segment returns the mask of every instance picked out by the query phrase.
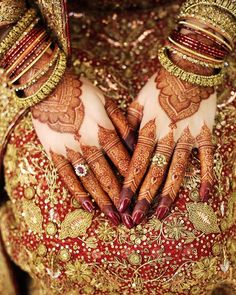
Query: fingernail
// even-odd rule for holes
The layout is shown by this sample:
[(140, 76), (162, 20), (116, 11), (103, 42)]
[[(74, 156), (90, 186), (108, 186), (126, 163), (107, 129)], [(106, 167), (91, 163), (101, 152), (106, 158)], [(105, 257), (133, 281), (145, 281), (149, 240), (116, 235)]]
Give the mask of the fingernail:
[(125, 199), (121, 202), (119, 207), (119, 211), (122, 213), (126, 210), (130, 203), (131, 202), (130, 199), (126, 199), (128, 198)]
[(133, 220), (135, 224), (139, 224), (142, 220), (144, 216), (144, 213), (142, 211), (139, 211), (135, 212), (133, 216)]
[(133, 221), (131, 217), (131, 216), (128, 215), (124, 215), (123, 217), (123, 221), (127, 228), (131, 229), (134, 225)]
[(88, 211), (91, 213), (95, 208), (94, 207), (89, 201), (85, 201), (83, 204), (83, 207)]
[(159, 207), (158, 209), (157, 207), (156, 214), (157, 218), (160, 220), (164, 218), (167, 214), (169, 211), (169, 209), (165, 207)]
[(120, 223), (120, 217), (117, 213), (113, 212), (110, 212), (109, 214), (108, 212), (108, 216), (113, 224), (116, 226), (118, 226)]
[(136, 139), (135, 132), (132, 130), (131, 130), (125, 140), (127, 146), (130, 151), (133, 152), (135, 147)]

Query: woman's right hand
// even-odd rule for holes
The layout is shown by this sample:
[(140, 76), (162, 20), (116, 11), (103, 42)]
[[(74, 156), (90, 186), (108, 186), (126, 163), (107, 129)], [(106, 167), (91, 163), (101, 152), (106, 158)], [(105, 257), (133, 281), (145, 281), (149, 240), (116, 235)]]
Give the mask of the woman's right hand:
[[(33, 122), (37, 134), (42, 144), (54, 163), (62, 180), (70, 192), (88, 212), (92, 212), (94, 208), (91, 197), (94, 199), (101, 210), (111, 220), (113, 224), (118, 225), (120, 221), (120, 217), (116, 209), (119, 203), (119, 196), (121, 188), (114, 171), (109, 164), (104, 154), (105, 153), (113, 163), (122, 176), (126, 176), (130, 160), (129, 153), (115, 131), (112, 121), (116, 124), (121, 135), (131, 148), (133, 144), (133, 135), (124, 116), (115, 106), (113, 102), (104, 98), (103, 94), (87, 80), (83, 78), (79, 79), (73, 73), (68, 70), (54, 92), (48, 98), (31, 109)], [(28, 73), (23, 78), (23, 83), (32, 77), (38, 69), (45, 65), (39, 63)], [(127, 210), (122, 216), (123, 222), (129, 227), (133, 226), (131, 217)], [(37, 83), (26, 92), (26, 95), (33, 93), (41, 86)]]

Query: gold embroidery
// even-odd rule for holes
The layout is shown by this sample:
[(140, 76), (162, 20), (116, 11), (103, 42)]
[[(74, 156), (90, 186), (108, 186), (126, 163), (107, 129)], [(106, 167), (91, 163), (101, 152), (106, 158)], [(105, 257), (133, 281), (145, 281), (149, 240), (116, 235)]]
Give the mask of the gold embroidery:
[(213, 210), (210, 206), (204, 203), (188, 203), (186, 206), (189, 214), (189, 218), (190, 220), (193, 224), (196, 229), (206, 234), (211, 233), (219, 233), (220, 231), (219, 227), (217, 223), (217, 219), (216, 215)]
[(66, 249), (62, 249), (60, 250), (58, 256), (59, 254), (59, 258), (62, 262), (66, 262), (70, 260), (70, 254), (68, 250)]
[(49, 222), (46, 226), (46, 231), (48, 235), (53, 236), (57, 233), (57, 227), (55, 223), (51, 222)]
[(24, 197), (29, 200), (33, 199), (35, 195), (35, 189), (32, 187), (28, 187), (24, 189)]
[(61, 225), (61, 231), (60, 229), (59, 239), (64, 239), (68, 237), (76, 238), (76, 237), (84, 235), (90, 226), (91, 226), (93, 215), (81, 209), (77, 209), (67, 214), (64, 220)]
[(23, 203), (23, 216), (26, 223), (31, 231), (38, 233), (42, 233), (42, 229), (43, 217), (40, 208), (33, 203), (35, 202), (24, 200)]
[(37, 247), (37, 251), (38, 255), (44, 257), (47, 253), (47, 249), (45, 245), (43, 244), (39, 244), (38, 249)]
[(129, 263), (135, 266), (137, 266), (141, 264), (142, 262), (142, 256), (138, 254), (135, 252), (134, 252), (130, 254), (128, 258)]

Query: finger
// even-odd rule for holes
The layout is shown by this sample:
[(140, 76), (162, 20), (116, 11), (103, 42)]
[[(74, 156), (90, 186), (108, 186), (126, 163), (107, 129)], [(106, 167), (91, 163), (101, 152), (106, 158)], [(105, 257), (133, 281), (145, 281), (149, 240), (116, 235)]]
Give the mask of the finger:
[(108, 115), (118, 132), (121, 136), (125, 142), (130, 151), (133, 151), (136, 140), (135, 132), (132, 129), (129, 125), (127, 118), (125, 116), (114, 101), (112, 99), (106, 98), (105, 107), (106, 110)]
[(94, 174), (89, 168), (86, 162), (80, 153), (75, 151), (68, 148), (66, 148), (67, 155), (68, 159), (72, 164), (74, 168), (77, 175), (80, 179), (84, 187), (90, 194), (94, 199), (101, 210), (103, 212), (108, 216), (114, 225), (118, 225), (120, 223), (120, 219), (119, 215), (115, 210), (111, 201), (107, 194), (104, 192)]
[(95, 146), (81, 145), (81, 147), (83, 155), (92, 171), (99, 182), (102, 188), (109, 196), (112, 201), (116, 207), (117, 208), (118, 207), (120, 190), (120, 185), (110, 166), (102, 153), (100, 149)]
[(139, 224), (143, 219), (147, 213), (150, 206), (162, 182), (170, 160), (171, 156), (173, 152), (175, 143), (173, 137), (173, 133), (172, 131), (159, 141), (151, 163), (150, 168), (146, 176), (142, 185), (139, 193), (138, 200), (133, 211), (132, 217), (135, 224)]
[(139, 126), (141, 122), (143, 115), (143, 106), (136, 100), (132, 102), (128, 108), (127, 115), (127, 119), (129, 124), (133, 129), (134, 130), (138, 129)]
[(125, 212), (121, 214), (122, 221), (128, 229), (131, 229), (134, 225), (133, 218), (132, 220), (131, 211), (129, 207)]
[(119, 209), (120, 212), (124, 212), (131, 202), (131, 200), (139, 185), (148, 167), (150, 159), (152, 155), (155, 146), (156, 138), (156, 125), (155, 120), (152, 120), (147, 123), (144, 126), (140, 131), (137, 145), (134, 152), (129, 168), (121, 193), (121, 197)]
[(115, 130), (107, 129), (103, 127), (99, 126), (98, 136), (100, 145), (117, 168), (121, 175), (125, 177), (127, 173), (130, 162), (130, 156), (126, 149), (120, 140)]
[(212, 142), (212, 134), (209, 128), (204, 124), (197, 138), (198, 145), (199, 151), (199, 155), (201, 166), (201, 182), (200, 193), (200, 197), (202, 201), (207, 201), (209, 196), (209, 194), (213, 186), (214, 178), (213, 167), (214, 169), (214, 148)]
[(58, 172), (58, 173), (65, 185), (69, 191), (77, 200), (82, 206), (87, 211), (91, 212), (95, 209), (90, 198), (79, 181), (78, 180), (73, 169), (65, 157), (54, 152), (50, 151), (50, 154), (53, 162)]
[(178, 142), (176, 146), (170, 167), (165, 185), (161, 195), (161, 199), (156, 211), (156, 214), (159, 220), (160, 219), (164, 218), (168, 212), (172, 204), (176, 197), (179, 190), (184, 177), (186, 168), (191, 151), (195, 141), (188, 128), (186, 128), (183, 133)]

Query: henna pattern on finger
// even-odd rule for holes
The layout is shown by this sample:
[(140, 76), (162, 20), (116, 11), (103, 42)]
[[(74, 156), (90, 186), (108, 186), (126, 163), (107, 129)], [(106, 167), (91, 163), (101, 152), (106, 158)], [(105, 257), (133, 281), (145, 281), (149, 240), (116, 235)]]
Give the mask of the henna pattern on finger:
[(98, 126), (98, 134), (99, 142), (103, 149), (117, 168), (120, 173), (122, 176), (126, 176), (128, 169), (130, 161), (130, 156), (122, 143), (119, 138), (115, 130), (113, 130), (107, 129), (101, 126)]
[(88, 201), (92, 204), (87, 194), (81, 184), (78, 180), (71, 166), (64, 156), (58, 154), (50, 150), (50, 154), (53, 162), (57, 170), (59, 175), (69, 191), (78, 201), (83, 207), (83, 203)]
[(146, 123), (140, 131), (137, 145), (132, 158), (128, 171), (127, 176), (125, 179), (123, 189), (130, 189), (134, 193), (137, 189), (149, 165), (149, 162), (153, 152), (156, 142), (156, 127), (155, 118)]
[(89, 166), (92, 170), (99, 182), (102, 188), (109, 196), (112, 201), (115, 205), (118, 208), (120, 190), (121, 188), (119, 183), (117, 179), (107, 161), (102, 153), (100, 149), (94, 146), (82, 145), (81, 143), (81, 147), (83, 155), (87, 162)]
[[(106, 193), (104, 192), (95, 176), (91, 170), (88, 170), (88, 172), (85, 176), (81, 177), (80, 178), (80, 182), (81, 181), (84, 187), (90, 194), (96, 202), (99, 207), (102, 211), (106, 211), (106, 207), (111, 205), (111, 201)], [(80, 153), (70, 149), (67, 146), (66, 150), (68, 159), (72, 164), (74, 167), (79, 164), (86, 165), (87, 165), (84, 159)]]
[(131, 127), (130, 127), (126, 117), (125, 116), (118, 107), (117, 105), (112, 99), (106, 98), (105, 107), (106, 110), (109, 117), (118, 131), (121, 136), (125, 142), (126, 142), (130, 149), (133, 149), (134, 142), (135, 136), (133, 131)]
[(212, 133), (211, 131), (206, 124), (204, 124), (201, 130), (199, 135), (197, 136), (197, 140), (199, 152), (199, 156), (201, 165), (201, 182), (200, 195), (201, 199), (205, 201), (208, 197), (210, 191), (213, 185), (214, 181), (214, 175), (213, 171), (214, 165), (214, 151), (213, 153), (214, 148), (212, 142)]
[(138, 128), (138, 127), (141, 122), (143, 114), (143, 106), (140, 105), (137, 101), (133, 101), (130, 105), (127, 112), (127, 118), (129, 123), (134, 130)]
[(38, 120), (42, 123), (46, 123), (50, 128), (58, 132), (65, 133), (75, 133), (79, 130), (84, 118), (84, 107), (80, 97), (82, 93), (81, 89), (82, 83), (80, 80), (76, 79), (72, 73), (67, 72), (60, 83), (56, 89), (49, 97), (49, 98), (43, 101), (32, 108), (32, 112), (33, 118)]
[(162, 192), (162, 198), (167, 197), (168, 197), (173, 201), (174, 201), (176, 197), (183, 179), (184, 177), (186, 168), (191, 151), (195, 141), (194, 137), (191, 134), (189, 128), (186, 128), (183, 132), (177, 143), (172, 160), (172, 161), (168, 174), (167, 178), (166, 183)]
[(140, 201), (144, 199), (150, 204), (153, 200), (162, 182), (170, 159), (172, 155), (174, 149), (175, 143), (173, 135), (173, 132), (171, 131), (164, 137), (158, 142), (156, 150), (152, 159), (152, 162), (149, 170), (141, 187), (140, 192), (138, 197), (138, 201)]
[(200, 87), (186, 82), (181, 80), (167, 72), (165, 69), (161, 68), (158, 73), (156, 80), (156, 86), (160, 91), (158, 98), (160, 104), (162, 108), (171, 120), (171, 127), (173, 128), (178, 121), (185, 119), (191, 116), (198, 111), (201, 101), (209, 98), (212, 93), (213, 95), (214, 89), (211, 87)]

